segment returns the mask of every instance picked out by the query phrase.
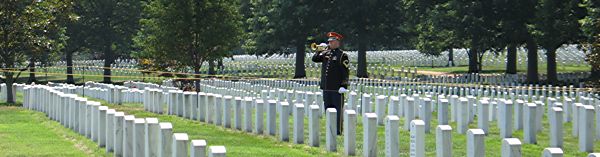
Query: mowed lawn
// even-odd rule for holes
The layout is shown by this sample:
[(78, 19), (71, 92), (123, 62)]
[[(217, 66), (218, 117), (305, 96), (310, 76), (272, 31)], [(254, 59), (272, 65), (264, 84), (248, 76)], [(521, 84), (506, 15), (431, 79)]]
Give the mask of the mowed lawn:
[[(189, 134), (191, 139), (206, 139), (209, 145), (215, 144), (227, 146), (228, 156), (328, 156), (336, 155), (337, 156), (343, 156), (343, 136), (337, 136), (337, 148), (338, 152), (332, 153), (327, 153), (325, 149), (325, 118), (320, 118), (320, 147), (311, 147), (306, 144), (293, 144), (290, 142), (282, 142), (278, 140), (278, 136), (257, 135), (253, 133), (247, 133), (205, 123), (187, 119), (171, 115), (163, 115), (147, 112), (143, 110), (142, 104), (136, 103), (128, 103), (121, 105), (108, 104), (104, 101), (94, 99), (92, 100), (102, 102), (102, 104), (136, 116), (136, 118), (143, 117), (157, 117), (162, 121), (168, 121), (173, 123), (174, 132), (185, 132)], [(523, 143), (522, 148), (523, 156), (541, 156), (543, 149), (549, 146), (550, 139), (549, 134), (549, 124), (546, 115), (543, 116), (543, 131), (537, 133), (537, 144), (525, 144), (523, 140), (523, 130), (513, 131), (513, 137), (518, 139)], [(485, 138), (485, 144), (486, 156), (497, 157), (501, 155), (502, 138), (498, 135), (500, 131), (495, 122), (490, 122), (490, 133)], [(578, 151), (578, 138), (571, 136), (571, 123), (564, 123), (564, 141), (563, 150), (566, 156), (587, 156), (588, 153)], [(437, 124), (437, 112), (432, 112), (431, 134), (426, 134), (425, 141), (425, 146), (426, 156), (436, 156), (436, 140), (435, 131)], [(467, 151), (466, 146), (466, 135), (459, 134), (454, 130), (452, 132), (452, 146), (453, 156), (466, 156)], [(409, 156), (410, 144), (410, 132), (403, 129), (404, 122), (404, 118), (401, 118), (400, 125), (399, 140), (400, 156)], [(377, 126), (377, 142), (378, 156), (385, 156), (385, 126)], [(361, 157), (363, 152), (362, 148), (363, 146), (362, 140), (363, 134), (362, 116), (358, 116), (356, 134), (357, 146), (356, 155)], [(308, 143), (308, 119), (304, 119), (304, 131), (305, 143)], [(292, 140), (293, 134), (293, 117), (289, 117), (290, 140)], [(600, 151), (600, 140), (594, 143), (594, 152)], [(477, 119), (469, 125), (469, 128), (477, 128)], [(457, 124), (454, 122), (449, 123), (453, 129), (456, 129)], [(277, 128), (279, 125), (279, 117), (276, 121)]]
[[(158, 118), (160, 122), (170, 122), (173, 126), (173, 133), (187, 133), (190, 140), (197, 140), (199, 139), (206, 140), (208, 146), (216, 146), (221, 145), (226, 146), (227, 156), (254, 157), (262, 156), (277, 157), (290, 157), (317, 156), (321, 157), (332, 156), (339, 156), (342, 154), (328, 152), (324, 149), (309, 146), (303, 144), (299, 145), (288, 142), (280, 142), (275, 136), (259, 135), (230, 129), (180, 117), (172, 115), (159, 114), (148, 112), (143, 110), (142, 104), (136, 103), (128, 103), (121, 105), (109, 104), (98, 99), (88, 98), (90, 100), (102, 102), (103, 105), (121, 112), (125, 112), (128, 115), (133, 115), (137, 118), (142, 118), (151, 117)], [(324, 141), (320, 144), (325, 145)], [(292, 139), (292, 135), (290, 135), (290, 140)]]
[(110, 154), (105, 154), (105, 149), (99, 148), (96, 144), (82, 136), (70, 130), (65, 128), (57, 122), (49, 119), (41, 112), (32, 111), (16, 106), (9, 106), (6, 104), (0, 104), (0, 156), (87, 156), (113, 156)]
[[(104, 156), (104, 149), (97, 147), (95, 143), (63, 127), (56, 122), (50, 120), (42, 113), (23, 109), (18, 107), (2, 105), (0, 109), (0, 156)], [(162, 115), (144, 111), (140, 103), (129, 103), (122, 105), (108, 104), (104, 101), (100, 101), (105, 105), (117, 110), (125, 112), (138, 118), (149, 117), (156, 117), (162, 122), (170, 122), (174, 125), (173, 132), (187, 133), (191, 139), (206, 139), (209, 146), (216, 145), (226, 145), (228, 156), (342, 156), (343, 146), (343, 136), (337, 136), (338, 152), (333, 153), (325, 151), (325, 122), (324, 118), (320, 120), (321, 130), (320, 147), (311, 147), (305, 144), (295, 144), (279, 141), (276, 136), (259, 135), (223, 128), (223, 127), (187, 119), (171, 115)], [(545, 129), (537, 134), (538, 144), (523, 144), (522, 151), (524, 156), (539, 156), (544, 148), (549, 146), (549, 138), (548, 121), (544, 115), (543, 124)], [(485, 140), (486, 156), (500, 156), (501, 140), (496, 123), (492, 122), (490, 126), (490, 131)], [(586, 156), (587, 153), (578, 151), (578, 138), (571, 136), (571, 123), (565, 123), (564, 129), (564, 148), (565, 156)], [(466, 136), (452, 131), (453, 156), (466, 156)], [(432, 133), (425, 136), (426, 156), (435, 156), (435, 138), (436, 112), (432, 118)], [(408, 156), (410, 147), (409, 140), (409, 132), (400, 128), (400, 156)], [(379, 156), (385, 156), (385, 141), (384, 126), (378, 126), (378, 140), (377, 144)], [(362, 117), (359, 116), (356, 133), (357, 145), (357, 155), (362, 156), (362, 138), (363, 134)], [(308, 120), (305, 118), (305, 142), (308, 142)], [(513, 132), (515, 138), (523, 139), (523, 130)], [(600, 151), (600, 141), (595, 141), (594, 151)], [(468, 128), (477, 128), (475, 120)], [(290, 132), (293, 128), (292, 123), (293, 117), (290, 117)], [(451, 123), (452, 128), (456, 129), (456, 123)], [(400, 127), (405, 122), (401, 118)]]

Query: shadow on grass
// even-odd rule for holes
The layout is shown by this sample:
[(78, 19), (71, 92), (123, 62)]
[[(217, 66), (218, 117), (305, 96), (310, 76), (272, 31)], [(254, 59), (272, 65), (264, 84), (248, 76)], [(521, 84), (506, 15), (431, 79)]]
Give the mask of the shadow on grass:
[(19, 107), (23, 105), (20, 103), (12, 103), (2, 102), (1, 104), (0, 102), (0, 106), (15, 106)]

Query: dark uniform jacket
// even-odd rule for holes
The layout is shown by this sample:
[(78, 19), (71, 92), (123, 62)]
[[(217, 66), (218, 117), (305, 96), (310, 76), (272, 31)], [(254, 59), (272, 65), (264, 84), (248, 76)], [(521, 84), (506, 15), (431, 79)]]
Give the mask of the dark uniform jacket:
[(321, 81), (320, 88), (323, 90), (333, 90), (337, 91), (341, 87), (348, 89), (349, 67), (349, 60), (347, 54), (343, 53), (338, 47), (338, 49), (334, 49), (330, 51), (326, 51), (319, 53), (315, 53), (312, 58), (312, 62), (322, 62), (321, 77)]

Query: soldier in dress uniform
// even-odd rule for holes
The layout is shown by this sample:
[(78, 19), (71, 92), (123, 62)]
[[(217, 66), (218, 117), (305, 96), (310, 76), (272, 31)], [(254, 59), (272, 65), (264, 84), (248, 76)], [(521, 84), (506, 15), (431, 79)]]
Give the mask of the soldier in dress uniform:
[(327, 32), (328, 40), (328, 48), (325, 50), (316, 52), (312, 58), (312, 62), (322, 63), (320, 88), (323, 90), (323, 99), (325, 108), (324, 112), (328, 108), (335, 108), (337, 112), (337, 134), (341, 136), (342, 128), (342, 116), (344, 111), (343, 108), (343, 94), (347, 92), (349, 75), (349, 60), (348, 55), (343, 52), (340, 48), (343, 36), (335, 32)]

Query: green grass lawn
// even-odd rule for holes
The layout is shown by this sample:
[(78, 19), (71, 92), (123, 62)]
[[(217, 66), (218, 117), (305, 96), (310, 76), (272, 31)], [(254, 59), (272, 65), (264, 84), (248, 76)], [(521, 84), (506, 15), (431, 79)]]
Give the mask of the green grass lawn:
[[(95, 143), (63, 127), (59, 123), (50, 120), (42, 113), (23, 109), (18, 107), (2, 105), (0, 109), (0, 149), (1, 155), (12, 156), (103, 156), (105, 149), (97, 147)], [(206, 139), (209, 145), (224, 145), (227, 149), (228, 156), (341, 156), (343, 151), (343, 136), (337, 136), (338, 152), (327, 152), (324, 147), (325, 143), (325, 118), (320, 119), (320, 138), (321, 147), (311, 147), (305, 144), (293, 144), (289, 142), (280, 142), (277, 136), (259, 135), (228, 129), (223, 127), (187, 119), (171, 115), (162, 115), (144, 111), (142, 105), (138, 103), (127, 103), (123, 105), (114, 105), (95, 99), (89, 100), (100, 101), (103, 105), (133, 115), (137, 118), (150, 117), (156, 117), (162, 122), (171, 122), (174, 126), (173, 131), (187, 133), (191, 139)], [(543, 124), (544, 130), (537, 134), (538, 144), (523, 144), (522, 148), (523, 156), (539, 156), (545, 147), (549, 147), (549, 126), (548, 121), (544, 115)], [(502, 138), (499, 137), (499, 130), (493, 121), (490, 125), (490, 131), (485, 139), (486, 156), (500, 156)], [(564, 148), (565, 156), (586, 156), (588, 153), (578, 151), (578, 138), (571, 136), (571, 123), (564, 123)], [(466, 136), (452, 131), (453, 156), (466, 156)], [(435, 156), (435, 142), (436, 112), (432, 112), (431, 133), (426, 135), (426, 156)], [(408, 156), (410, 147), (410, 133), (400, 128), (400, 156)], [(362, 142), (363, 132), (362, 117), (358, 116), (356, 134), (357, 144), (357, 155), (362, 155)], [(378, 140), (377, 145), (379, 157), (385, 155), (385, 140), (384, 126), (379, 126), (377, 135)], [(308, 120), (304, 119), (304, 125), (305, 143), (308, 143)], [(290, 117), (289, 123), (290, 131), (290, 140), (293, 136), (293, 118)], [(513, 132), (515, 138), (523, 139), (523, 130)], [(600, 151), (600, 141), (596, 141), (594, 151)], [(476, 128), (477, 119), (468, 128)], [(400, 118), (400, 126), (404, 125), (404, 119)], [(451, 123), (452, 128), (456, 129), (456, 123)], [(19, 92), (18, 97), (22, 97)]]
[(57, 122), (49, 119), (42, 113), (29, 110), (17, 106), (13, 106), (3, 103), (0, 106), (0, 156), (89, 156), (113, 156), (109, 154), (105, 154), (105, 149), (97, 147), (97, 145), (90, 140), (64, 127)]
[[(132, 103), (121, 105), (106, 104), (104, 101), (100, 101), (105, 105), (138, 117), (157, 117), (162, 121), (168, 121), (174, 124), (174, 132), (185, 132), (189, 134), (191, 139), (206, 139), (210, 145), (225, 145), (228, 151), (228, 156), (253, 156), (257, 155), (268, 156), (341, 156), (343, 151), (343, 136), (337, 136), (337, 153), (327, 153), (325, 150), (325, 118), (320, 119), (321, 128), (320, 135), (320, 142), (321, 146), (317, 148), (309, 146), (305, 144), (293, 144), (289, 142), (283, 142), (279, 141), (277, 136), (258, 135), (235, 130), (170, 115), (161, 115), (143, 111), (142, 104)], [(550, 138), (548, 121), (544, 115), (543, 126), (543, 130), (537, 134), (538, 144), (524, 144), (522, 130), (516, 131), (512, 134), (514, 138), (518, 138), (523, 142), (522, 149), (523, 156), (540, 156), (544, 148), (549, 147)], [(499, 135), (499, 129), (496, 122), (490, 122), (490, 131), (485, 139), (486, 156), (500, 156), (501, 150), (502, 139)], [(564, 145), (563, 150), (566, 156), (586, 156), (588, 153), (578, 151), (578, 138), (571, 136), (571, 123), (565, 123), (564, 128)], [(454, 129), (452, 133), (453, 152), (453, 156), (466, 156), (466, 135), (458, 134)], [(431, 127), (431, 133), (426, 135), (426, 156), (435, 156), (435, 129), (437, 125), (436, 112), (433, 112)], [(410, 144), (410, 133), (402, 128), (405, 120), (401, 117), (400, 126), (400, 156), (409, 156)], [(377, 135), (378, 140), (377, 144), (378, 152), (378, 156), (385, 156), (385, 126), (379, 126)], [(363, 130), (362, 119), (359, 115), (357, 123), (357, 155), (362, 156), (362, 146)], [(308, 143), (308, 119), (305, 119), (304, 124), (305, 143)], [(293, 119), (290, 115), (289, 125), (290, 129), (290, 141), (293, 136)], [(477, 119), (469, 125), (469, 128), (477, 128)], [(600, 141), (595, 142), (595, 151), (600, 151)], [(456, 130), (456, 123), (449, 124)], [(277, 125), (279, 125), (279, 119), (277, 118)]]
[[(417, 67), (418, 70), (429, 71), (441, 72), (454, 74), (467, 73), (468, 71), (468, 66), (456, 66), (454, 67)], [(558, 66), (557, 67), (557, 72), (589, 72), (592, 68), (589, 66), (567, 65), (560, 65)], [(483, 69), (482, 73), (503, 73), (505, 72), (505, 68), (504, 66), (498, 67), (500, 66), (484, 66)], [(527, 69), (526, 65), (518, 65), (517, 68), (518, 73), (526, 73)], [(545, 74), (547, 73), (545, 64), (538, 66), (538, 72), (541, 74)], [(398, 68), (400, 67), (395, 67)]]
[(104, 105), (130, 115), (133, 115), (137, 118), (154, 117), (158, 118), (160, 122), (169, 122), (173, 124), (173, 133), (188, 133), (190, 140), (201, 139), (206, 140), (209, 146), (218, 145), (224, 145), (227, 150), (227, 156), (295, 156), (337, 156), (341, 154), (329, 153), (323, 149), (311, 147), (304, 145), (297, 145), (286, 142), (278, 141), (274, 136), (258, 135), (232, 130), (206, 123), (187, 119), (171, 115), (162, 115), (144, 111), (142, 105), (137, 103), (132, 103), (120, 105), (109, 104), (101, 100), (89, 98), (90, 100), (99, 101)]
[[(216, 77), (233, 78), (240, 77), (252, 79), (253, 78), (266, 78), (291, 79), (294, 77), (294, 73), (293, 69), (288, 69), (284, 71), (272, 69), (270, 74), (268, 73), (249, 72), (233, 74), (226, 74), (223, 76), (219, 75)], [(142, 75), (127, 74), (114, 71), (112, 79), (113, 82), (136, 81), (151, 82), (160, 84), (162, 80), (172, 78), (170, 77), (159, 77), (155, 74), (150, 76), (143, 77)], [(51, 71), (47, 73), (44, 71), (38, 71), (36, 74), (37, 81), (42, 83), (47, 82), (65, 82), (66, 76), (63, 71)], [(468, 66), (442, 67), (437, 67), (423, 66), (421, 67), (417, 67), (418, 71), (428, 71), (455, 74), (468, 73)], [(88, 72), (74, 71), (74, 80), (78, 85), (87, 81), (102, 82), (103, 80), (102, 74), (97, 72)], [(558, 65), (557, 70), (559, 72), (589, 72), (591, 68), (589, 65)], [(484, 66), (481, 73), (505, 73), (505, 66)], [(313, 79), (318, 78), (321, 72), (319, 67), (315, 70), (306, 70), (306, 76)], [(368, 72), (371, 78), (380, 78), (381, 70), (375, 69), (370, 69)], [(29, 73), (28, 71), (24, 71), (17, 80), (17, 82), (23, 83), (28, 81)], [(546, 64), (540, 64), (537, 71), (541, 74), (546, 74)], [(526, 73), (527, 65), (518, 65), (517, 68), (518, 73)], [(394, 70), (400, 70), (402, 66), (400, 65), (391, 66)], [(356, 76), (356, 70), (351, 70), (349, 75), (352, 77)], [(384, 75), (388, 76), (398, 75), (388, 72)], [(412, 75), (407, 75), (409, 76), (402, 75), (402, 77), (412, 77)], [(407, 66), (404, 70), (408, 70)], [(412, 67), (410, 71), (414, 71)], [(191, 79), (191, 76), (186, 77)]]

